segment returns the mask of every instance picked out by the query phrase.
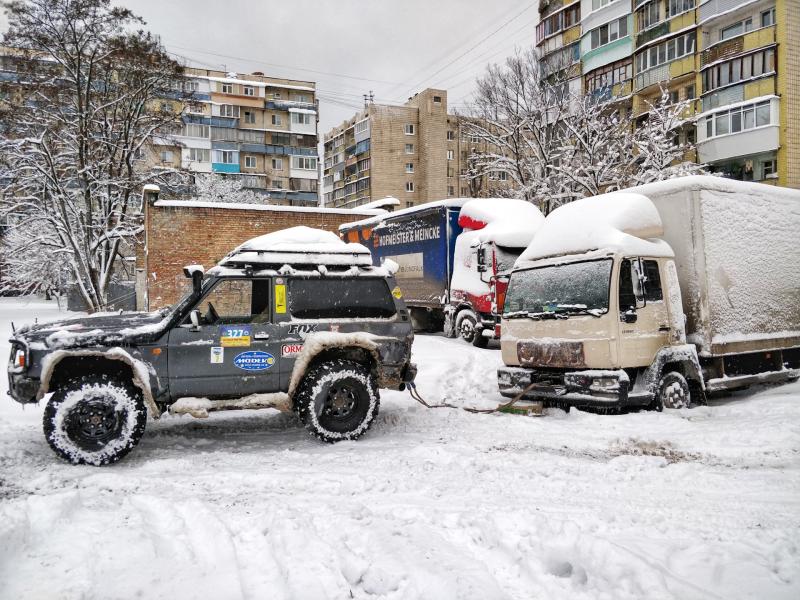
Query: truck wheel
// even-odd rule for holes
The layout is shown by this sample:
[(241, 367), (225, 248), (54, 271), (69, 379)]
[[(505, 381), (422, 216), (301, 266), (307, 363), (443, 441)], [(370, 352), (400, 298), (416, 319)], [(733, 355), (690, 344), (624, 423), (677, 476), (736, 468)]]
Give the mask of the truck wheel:
[(455, 338), (457, 334), (455, 323), (453, 317), (453, 312), (447, 312), (444, 317), (443, 330), (445, 337), (451, 338)]
[(379, 396), (375, 380), (367, 367), (354, 361), (339, 359), (313, 366), (304, 377), (298, 389), (295, 401), (301, 420), (309, 431), (322, 441), (331, 442), (356, 439), (366, 432), (377, 415), (379, 408)]
[(111, 379), (107, 376), (87, 375), (67, 382), (57, 388), (45, 407), (43, 418), (43, 429), (50, 447), (61, 457), (74, 464), (106, 465), (118, 461), (137, 445), (145, 430), (147, 414), (141, 391), (132, 385)]
[(476, 315), (472, 310), (466, 309), (459, 312), (456, 319), (456, 332), (463, 340), (469, 343), (473, 343), (474, 338), (478, 334), (477, 327), (478, 320)]
[(690, 389), (687, 380), (680, 372), (672, 371), (665, 374), (661, 379), (659, 383), (656, 399), (656, 404), (658, 408), (677, 409), (689, 407), (691, 400)]

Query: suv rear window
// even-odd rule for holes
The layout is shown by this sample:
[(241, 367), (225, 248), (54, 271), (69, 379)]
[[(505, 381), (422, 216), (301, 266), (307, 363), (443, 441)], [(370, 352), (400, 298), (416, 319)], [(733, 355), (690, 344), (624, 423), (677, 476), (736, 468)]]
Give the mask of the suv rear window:
[(306, 319), (345, 318), (388, 318), (395, 314), (395, 303), (385, 280), (379, 279), (359, 278), (355, 279), (290, 279), (288, 283), (289, 308), (293, 317)]

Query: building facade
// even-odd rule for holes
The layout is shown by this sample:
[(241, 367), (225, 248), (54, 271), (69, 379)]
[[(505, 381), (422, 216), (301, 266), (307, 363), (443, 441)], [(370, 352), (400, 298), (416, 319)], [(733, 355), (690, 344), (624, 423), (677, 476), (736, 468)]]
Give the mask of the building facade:
[(325, 206), (352, 208), (389, 196), (398, 198), (401, 208), (447, 198), (485, 195), (493, 183), (486, 178), (466, 179), (471, 154), (485, 150), (483, 142), (462, 134), (458, 117), (448, 114), (446, 90), (425, 89), (400, 106), (372, 104), (324, 136), (323, 198)]
[(186, 67), (185, 91), (191, 92), (191, 98), (183, 117), (183, 127), (174, 144), (164, 142), (154, 149), (156, 160), (166, 166), (179, 167), (198, 173), (215, 173), (240, 178), (244, 187), (263, 193), (271, 204), (314, 206), (318, 204), (318, 186), (319, 176), (317, 142), (318, 104), (314, 82), (272, 78), (259, 73), (244, 75)]
[[(800, 0), (570, 0), (540, 0), (536, 41), (545, 74), (553, 73), (553, 64), (563, 65), (570, 59), (580, 66), (582, 92), (626, 106), (632, 119), (643, 118), (665, 89), (672, 101), (690, 101), (685, 127), (679, 132), (682, 141), (696, 144), (696, 153), (690, 157), (708, 165), (710, 170), (733, 178), (800, 187), (800, 34)], [(570, 77), (570, 90), (576, 88)]]

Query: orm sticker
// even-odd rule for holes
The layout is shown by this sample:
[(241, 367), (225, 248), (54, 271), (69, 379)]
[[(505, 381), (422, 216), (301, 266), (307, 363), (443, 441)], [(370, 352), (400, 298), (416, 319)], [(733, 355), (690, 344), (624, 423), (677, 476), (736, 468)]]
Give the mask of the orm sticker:
[(282, 357), (295, 357), (301, 352), (303, 348), (303, 344), (284, 344), (282, 347), (282, 351), (281, 353)]
[(220, 345), (223, 347), (249, 347), (251, 344), (251, 326), (223, 326), (220, 330)]

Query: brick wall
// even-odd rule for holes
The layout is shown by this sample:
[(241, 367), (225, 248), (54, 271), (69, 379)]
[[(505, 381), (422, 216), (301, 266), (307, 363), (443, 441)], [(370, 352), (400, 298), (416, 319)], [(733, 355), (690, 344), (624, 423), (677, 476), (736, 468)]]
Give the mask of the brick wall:
[(253, 237), (299, 225), (337, 232), (340, 224), (375, 215), (376, 211), (362, 211), (315, 209), (296, 209), (274, 206), (243, 209), (221, 206), (208, 207), (189, 202), (159, 202), (147, 207), (145, 216), (146, 246), (138, 252), (137, 263), (140, 308), (145, 308), (144, 301), (146, 291), (150, 310), (174, 303), (187, 291), (188, 280), (183, 276), (182, 267), (191, 264), (203, 264), (208, 270), (236, 246)]

